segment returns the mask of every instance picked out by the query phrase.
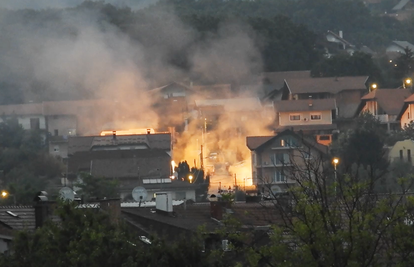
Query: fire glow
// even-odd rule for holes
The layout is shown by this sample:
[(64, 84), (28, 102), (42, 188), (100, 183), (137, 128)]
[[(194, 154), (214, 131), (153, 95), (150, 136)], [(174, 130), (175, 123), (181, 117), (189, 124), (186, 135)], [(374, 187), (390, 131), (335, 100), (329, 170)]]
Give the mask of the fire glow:
[(155, 130), (151, 128), (142, 128), (140, 129), (119, 130), (107, 130), (101, 131), (100, 135), (103, 136), (109, 136), (114, 134), (119, 135), (128, 135), (147, 134), (151, 134), (155, 133)]

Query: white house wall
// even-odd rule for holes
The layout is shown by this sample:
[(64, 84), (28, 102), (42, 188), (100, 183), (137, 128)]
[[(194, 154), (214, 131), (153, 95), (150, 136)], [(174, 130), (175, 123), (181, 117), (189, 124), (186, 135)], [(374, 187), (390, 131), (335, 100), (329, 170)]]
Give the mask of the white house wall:
[(76, 135), (77, 123), (77, 121), (76, 116), (49, 116), (48, 119), (48, 131), (53, 135), (55, 135), (55, 130), (57, 130), (58, 134), (58, 136), (61, 136)]
[[(14, 116), (17, 120), (20, 125), (26, 130), (30, 130), (31, 128), (30, 119), (39, 119), (39, 129), (44, 130), (46, 129), (46, 121), (44, 116), (40, 115), (21, 115), (19, 116)], [(6, 118), (8, 119), (11, 118), (10, 116)], [(1, 122), (3, 122), (3, 119), (0, 119)]]
[[(327, 125), (332, 124), (332, 112), (328, 110), (329, 111), (312, 111), (290, 112), (279, 112), (279, 125), (282, 126), (308, 125)], [(313, 115), (314, 114), (321, 114), (321, 119), (317, 120), (311, 120), (311, 115)], [(296, 114), (300, 115), (300, 119), (298, 120), (291, 120), (289, 115), (293, 115)]]
[(405, 126), (407, 126), (412, 120), (413, 122), (414, 108), (414, 104), (409, 104), (406, 110), (402, 116), (400, 121), (402, 130)]

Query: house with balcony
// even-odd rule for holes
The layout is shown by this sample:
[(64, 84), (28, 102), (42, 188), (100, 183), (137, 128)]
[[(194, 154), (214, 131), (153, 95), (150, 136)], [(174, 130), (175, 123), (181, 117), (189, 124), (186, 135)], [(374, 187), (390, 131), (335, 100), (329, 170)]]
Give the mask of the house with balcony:
[(414, 93), (404, 100), (404, 103), (396, 119), (400, 122), (401, 129), (403, 129), (407, 126), (412, 122), (413, 122), (414, 106)]
[(318, 142), (324, 145), (329, 145), (332, 141), (332, 132), (338, 128), (333, 122), (337, 116), (337, 111), (336, 100), (332, 98), (324, 99), (316, 99), (308, 98), (310, 99), (294, 100), (287, 100), (275, 102), (276, 118), (276, 126), (274, 130), (276, 132), (281, 132), (287, 129), (292, 129), (295, 131), (300, 131), (307, 136), (314, 136)]
[(270, 92), (264, 99), (264, 105), (268, 106), (270, 105), (275, 106), (276, 101), (283, 100), (307, 100), (311, 97), (313, 100), (320, 99), (336, 99), (337, 115), (334, 121), (338, 126), (339, 129), (347, 129), (355, 116), (362, 97), (364, 95), (369, 91), (367, 86), (368, 76), (356, 76), (354, 77), (319, 77), (297, 78), (285, 79), (283, 87), (280, 92)]
[(361, 98), (361, 102), (360, 106), (358, 110), (358, 114), (365, 112), (368, 112), (375, 116), (380, 122), (389, 131), (393, 131), (401, 129), (400, 120), (399, 122), (398, 117), (405, 103), (405, 101), (411, 94), (410, 90), (404, 89), (378, 89), (372, 91), (366, 95)]
[(246, 143), (251, 152), (252, 168), (252, 175), (253, 183), (264, 195), (269, 194), (269, 189), (273, 193), (284, 192), (292, 185), (296, 183), (293, 172), (298, 170), (294, 168), (300, 168), (306, 166), (306, 161), (313, 160), (320, 163), (319, 159), (325, 158), (328, 153), (328, 147), (317, 142), (291, 130), (286, 130), (274, 136), (247, 136)]

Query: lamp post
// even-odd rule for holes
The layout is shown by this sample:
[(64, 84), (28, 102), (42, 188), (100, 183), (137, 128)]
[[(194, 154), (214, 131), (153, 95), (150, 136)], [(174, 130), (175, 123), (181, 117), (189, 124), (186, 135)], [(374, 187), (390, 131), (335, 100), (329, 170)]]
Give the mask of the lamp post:
[(189, 180), (191, 184), (192, 182), (193, 176), (191, 175), (189, 175)]
[(332, 160), (334, 167), (334, 174), (335, 190), (335, 196), (337, 193), (337, 185), (336, 187), (337, 179), (337, 166), (339, 162), (339, 158), (335, 158), (337, 157), (333, 158), (333, 162)]
[(411, 78), (407, 78), (404, 80), (403, 87), (406, 88), (411, 88), (412, 86), (412, 80)]
[(373, 91), (377, 89), (378, 87), (379, 86), (375, 83), (374, 83), (370, 85), (370, 91)]
[(16, 198), (14, 194), (9, 194), (9, 192), (4, 190), (2, 190), (1, 193), (1, 197), (4, 198), (8, 198), (8, 196), (13, 196), (13, 200), (15, 206), (16, 204)]

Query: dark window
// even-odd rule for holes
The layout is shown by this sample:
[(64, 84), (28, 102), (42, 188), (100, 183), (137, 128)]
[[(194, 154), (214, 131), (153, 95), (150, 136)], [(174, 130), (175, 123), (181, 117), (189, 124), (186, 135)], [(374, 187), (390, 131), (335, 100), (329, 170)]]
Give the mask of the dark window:
[(33, 130), (40, 129), (40, 123), (39, 118), (31, 118), (30, 121), (30, 128)]
[(55, 129), (54, 132), (54, 136), (58, 136), (58, 129)]
[(411, 162), (411, 151), (409, 148), (407, 151), (407, 157), (409, 162)]
[(319, 138), (319, 140), (329, 141), (330, 139), (330, 135), (321, 135)]
[(400, 150), (400, 160), (403, 160), (403, 150)]

